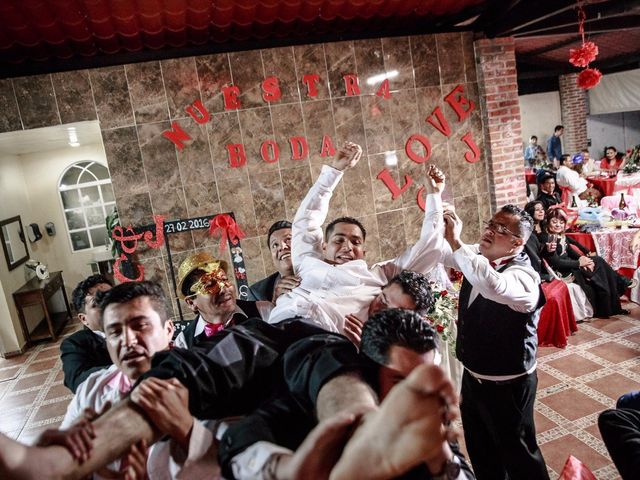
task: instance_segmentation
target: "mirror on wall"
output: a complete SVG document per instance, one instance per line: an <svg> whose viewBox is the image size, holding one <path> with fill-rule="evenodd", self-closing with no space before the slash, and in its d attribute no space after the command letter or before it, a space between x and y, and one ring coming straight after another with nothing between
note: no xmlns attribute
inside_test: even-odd
<svg viewBox="0 0 640 480"><path fill-rule="evenodd" d="M0 221L0 237L5 257L9 270L12 270L28 260L29 255L21 220L20 216L17 216Z"/></svg>

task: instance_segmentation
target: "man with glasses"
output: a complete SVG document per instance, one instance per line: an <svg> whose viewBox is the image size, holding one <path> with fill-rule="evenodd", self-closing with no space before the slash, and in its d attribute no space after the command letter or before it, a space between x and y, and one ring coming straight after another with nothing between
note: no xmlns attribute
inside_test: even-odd
<svg viewBox="0 0 640 480"><path fill-rule="evenodd" d="M536 441L533 410L537 384L536 366L537 326L540 310L545 301L540 285L540 277L532 267L523 247L533 230L533 220L525 211L513 205L505 205L486 223L478 245L465 245L460 238L462 223L454 212L445 210L445 263L462 271L464 278L459 300L458 330L456 354L464 367L461 412L467 448L477 479L549 479L545 463Z"/></svg>

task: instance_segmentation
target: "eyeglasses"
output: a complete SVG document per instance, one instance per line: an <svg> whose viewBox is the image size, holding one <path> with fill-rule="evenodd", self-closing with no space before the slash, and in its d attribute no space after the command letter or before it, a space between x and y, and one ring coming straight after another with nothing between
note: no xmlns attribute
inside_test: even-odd
<svg viewBox="0 0 640 480"><path fill-rule="evenodd" d="M522 236L513 232L503 225L496 223L492 220L487 221L483 221L483 225L485 229L488 229L499 235L506 235L508 234L520 239Z"/></svg>

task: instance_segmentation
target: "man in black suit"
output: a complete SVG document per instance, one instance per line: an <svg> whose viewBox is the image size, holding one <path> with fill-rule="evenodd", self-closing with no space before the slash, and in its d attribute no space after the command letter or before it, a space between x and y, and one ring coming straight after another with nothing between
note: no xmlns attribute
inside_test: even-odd
<svg viewBox="0 0 640 480"><path fill-rule="evenodd" d="M260 318L266 320L272 307L271 302L259 301L244 301L236 299L236 290L234 285L229 279L227 273L228 267L225 261L219 260L204 251L190 256L182 262L178 270L178 279L177 294L197 316L175 339L174 346L182 348L190 348L226 327L233 325L237 322L247 318Z"/></svg>
<svg viewBox="0 0 640 480"><path fill-rule="evenodd" d="M268 232L267 242L276 271L267 277L249 286L248 299L254 301L262 300L275 303L277 297L290 291L300 284L300 279L294 275L291 257L291 241L292 235L291 230L292 226L291 222L284 220L280 220L271 225Z"/></svg>
<svg viewBox="0 0 640 480"><path fill-rule="evenodd" d="M74 393L80 384L92 373L112 364L106 345L100 322L100 311L95 301L96 292L106 291L112 288L111 282L102 275L92 275L78 284L72 294L72 303L78 315L78 319L84 324L84 328L66 338L61 344L60 348L64 374L64 385Z"/></svg>

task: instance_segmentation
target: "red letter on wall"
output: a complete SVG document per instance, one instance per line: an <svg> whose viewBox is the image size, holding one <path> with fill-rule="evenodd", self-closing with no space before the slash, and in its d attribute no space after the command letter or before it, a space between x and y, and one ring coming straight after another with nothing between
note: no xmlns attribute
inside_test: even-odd
<svg viewBox="0 0 640 480"><path fill-rule="evenodd" d="M231 168L237 168L241 167L246 164L246 156L243 144L227 144L226 147L228 151L229 155L229 162Z"/></svg>
<svg viewBox="0 0 640 480"><path fill-rule="evenodd" d="M461 139L469 147L471 151L465 153L465 160L470 163L474 163L480 160L480 152L479 148L473 139L470 132L466 133Z"/></svg>
<svg viewBox="0 0 640 480"><path fill-rule="evenodd" d="M351 74L345 74L343 77L345 83L346 95L349 96L353 96L360 95L360 89L358 83L358 79L357 75Z"/></svg>
<svg viewBox="0 0 640 480"><path fill-rule="evenodd" d="M323 157L330 156L334 156L336 151L332 141L331 137L327 135L324 135L322 140L322 144L320 156Z"/></svg>
<svg viewBox="0 0 640 480"><path fill-rule="evenodd" d="M317 84L321 77L317 74L304 74L302 80L302 81L307 87L308 97L316 97L318 94Z"/></svg>
<svg viewBox="0 0 640 480"><path fill-rule="evenodd" d="M174 143L178 150L182 150L184 147L184 142L190 140L191 138L180 126L175 120L171 125L171 130L169 130L162 132L162 135L167 138Z"/></svg>
<svg viewBox="0 0 640 480"><path fill-rule="evenodd" d="M410 136L406 142L405 147L405 151L408 157L412 160L417 163L422 163L426 162L429 158L431 154L431 147L430 142L428 138L419 134L415 134ZM417 141L421 143L426 151L424 156L419 155L412 149L412 145L413 141Z"/></svg>
<svg viewBox="0 0 640 480"><path fill-rule="evenodd" d="M426 120L439 131L445 136L449 137L451 133L451 129L449 124L443 114L443 113L438 105L431 114ZM436 116L437 122L433 119L434 114Z"/></svg>
<svg viewBox="0 0 640 480"><path fill-rule="evenodd" d="M278 161L279 157L279 148L276 142L272 140L267 140L262 143L261 148L261 156L263 160L267 163L274 163ZM271 156L269 155L271 149Z"/></svg>
<svg viewBox="0 0 640 480"><path fill-rule="evenodd" d="M424 211L426 210L426 202L424 194L425 188L423 185L418 192L417 197L417 203L420 208Z"/></svg>
<svg viewBox="0 0 640 480"><path fill-rule="evenodd" d="M240 102L238 98L240 91L239 87L231 85L222 87L222 91L224 100L225 110L236 110L240 108Z"/></svg>
<svg viewBox="0 0 640 480"><path fill-rule="evenodd" d="M263 92L262 97L267 102L273 102L279 100L281 97L281 90L279 86L279 82L278 77L272 76L264 79L262 83L262 88Z"/></svg>
<svg viewBox="0 0 640 480"><path fill-rule="evenodd" d="M305 137L292 137L289 139L292 153L292 160L301 160L308 156L309 151L307 142Z"/></svg>
<svg viewBox="0 0 640 480"><path fill-rule="evenodd" d="M471 113L475 107L474 102L464 97L464 90L461 85L457 85L444 99L453 109L457 115L459 121L465 120Z"/></svg>
<svg viewBox="0 0 640 480"><path fill-rule="evenodd" d="M377 92L376 91L376 95L385 99L389 99L391 97L389 84L389 80L385 79L382 83Z"/></svg>
<svg viewBox="0 0 640 480"><path fill-rule="evenodd" d="M404 193L409 187L413 182L411 178L406 174L404 178L405 183L402 187L398 187L391 175L388 169L385 169L378 174L376 178L382 181L392 194L392 199L394 200Z"/></svg>
<svg viewBox="0 0 640 480"><path fill-rule="evenodd" d="M187 113L199 124L203 124L209 121L210 115L206 108L200 99L198 99L191 105L186 107Z"/></svg>

